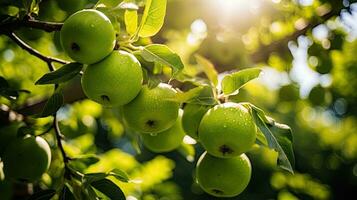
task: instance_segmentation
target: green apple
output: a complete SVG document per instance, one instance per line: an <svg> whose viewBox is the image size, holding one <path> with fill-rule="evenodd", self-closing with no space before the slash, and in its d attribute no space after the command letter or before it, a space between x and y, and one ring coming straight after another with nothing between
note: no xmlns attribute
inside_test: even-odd
<svg viewBox="0 0 357 200"><path fill-rule="evenodd" d="M23 124L19 122L14 122L9 125L2 127L0 127L0 155L2 155L5 151L7 147L12 141L16 139L17 135L17 132L18 128Z"/></svg>
<svg viewBox="0 0 357 200"><path fill-rule="evenodd" d="M186 104L184 108L184 112L182 118L182 125L185 132L191 137L197 140L198 140L198 130L201 120L206 112L213 106L206 105L194 104Z"/></svg>
<svg viewBox="0 0 357 200"><path fill-rule="evenodd" d="M74 60L81 63L88 64L92 64L97 62L101 60L107 56L113 51L115 44L115 32L113 27L109 18L99 11L92 9L85 9L75 13L68 18L64 23L61 29L60 34L61 43L66 53Z"/></svg>
<svg viewBox="0 0 357 200"><path fill-rule="evenodd" d="M207 152L215 156L225 158L237 156L249 150L255 142L256 138L256 127L251 116L249 112L245 107L240 104L234 103L225 103L216 106L210 109L204 116L200 124L199 129L199 138L201 143Z"/></svg>
<svg viewBox="0 0 357 200"><path fill-rule="evenodd" d="M27 137L17 139L10 144L6 150L3 157L4 169L5 176L7 179L24 180L32 182L41 178L42 174L46 172L49 167L51 159L51 152L50 148L48 144L44 139L40 137L26 136Z"/></svg>
<svg viewBox="0 0 357 200"><path fill-rule="evenodd" d="M164 131L156 134L142 134L142 136L143 144L150 150L156 153L168 152L173 150L179 147L181 144L185 135L185 133L183 129L181 121L182 119L182 110L179 111L179 116L176 121L174 125L167 130Z"/></svg>
<svg viewBox="0 0 357 200"><path fill-rule="evenodd" d="M251 178L251 166L250 162L248 158L244 153L239 156L225 159L214 157L206 152L201 155L198 161L196 168L196 177L199 184L204 191L211 195L218 197L233 197L239 195L248 185Z"/></svg>
<svg viewBox="0 0 357 200"><path fill-rule="evenodd" d="M161 82L158 86L152 89L148 88L148 86L144 86L138 96L132 101L128 104L123 106L123 112L125 121L130 128L141 133L158 133L166 130L173 126L178 116L179 103L174 101L176 95L176 91L169 85L162 83Z"/></svg>
<svg viewBox="0 0 357 200"><path fill-rule="evenodd" d="M113 51L111 54L101 61L97 63L88 66L84 72L81 82L83 90L87 97L101 104L108 106L121 106L128 103L138 95L142 87L143 76L141 66L138 60L131 54L124 51Z"/></svg>

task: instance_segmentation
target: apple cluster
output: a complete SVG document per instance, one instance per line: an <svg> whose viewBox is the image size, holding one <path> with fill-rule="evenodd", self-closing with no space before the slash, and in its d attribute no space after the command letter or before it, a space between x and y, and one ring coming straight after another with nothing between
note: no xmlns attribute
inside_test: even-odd
<svg viewBox="0 0 357 200"><path fill-rule="evenodd" d="M99 11L92 9L84 9L73 14L64 23L60 33L61 41L63 47L68 56L77 62L82 63L87 65L84 71L81 81L82 87L84 92L89 99L108 107L114 107L123 111L123 117L127 127L141 134L143 143L148 149L154 152L165 152L173 150L180 146L185 134L181 125L181 120L182 112L179 108L180 104L174 101L176 96L176 92L170 85L162 83L154 88L150 88L146 85L143 85L143 73L140 63L134 55L128 52L120 50L113 50L116 43L115 31L108 17Z"/></svg>
<svg viewBox="0 0 357 200"><path fill-rule="evenodd" d="M248 109L241 104L228 102L214 106L191 104L186 104L182 120L182 124L184 129L187 134L198 141L203 146L206 151L200 157L197 163L196 170L196 179L198 183L204 191L214 196L221 197L232 197L237 195L244 191L250 181L251 175L251 165L249 159L244 153L248 151L252 147L255 142L257 130Z"/></svg>
<svg viewBox="0 0 357 200"><path fill-rule="evenodd" d="M75 13L66 20L61 30L61 43L67 55L77 62L87 64L81 80L83 90L87 97L105 106L116 107L121 111L126 127L140 134L144 145L150 150L158 153L172 151L180 146L186 134L200 142L206 151L198 160L196 171L196 177L199 184L206 192L214 196L223 197L231 197L240 194L248 185L251 175L251 164L245 153L254 145L256 137L256 127L247 108L240 104L234 103L225 103L214 106L210 106L195 104L186 104L183 112L180 108L180 103L174 100L177 96L177 91L168 84L160 83L155 89L143 84L143 75L141 65L135 56L128 52L114 49L116 42L114 29L109 19L102 13L96 10L86 9Z"/></svg>

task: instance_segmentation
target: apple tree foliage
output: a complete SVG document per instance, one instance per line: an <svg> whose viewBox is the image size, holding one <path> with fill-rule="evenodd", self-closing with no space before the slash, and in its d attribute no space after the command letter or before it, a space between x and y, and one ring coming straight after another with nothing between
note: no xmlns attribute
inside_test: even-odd
<svg viewBox="0 0 357 200"><path fill-rule="evenodd" d="M86 98L80 88L79 81L87 66L70 60L64 53L50 53L51 57L44 54L51 52L45 47L50 45L59 52L63 51L59 39L59 32L67 16L85 8L95 9L103 13L110 19L116 34L115 50L122 50L134 55L141 65L144 77L144 84L151 89L156 88L161 83L170 84L177 92L173 100L182 106L192 104L212 107L219 104L233 101L247 83L261 75L261 68L254 67L236 71L217 72L215 68L217 64L204 57L205 52L199 52L192 59L198 64L200 73L193 75L185 70L185 64L179 54L160 42L156 43L154 37L164 25L167 0L125 1L118 0L80 1L59 1L17 0L13 1L3 0L0 18L1 43L23 50L18 53L30 58L25 63L38 66L31 75L22 64L23 60L14 60L17 68L7 69L21 72L17 79L24 81L22 85L14 85L15 80L8 80L6 76L0 76L1 111L5 117L1 116L1 126L8 126L9 124L20 123L16 130L17 137L28 135L44 137L51 146L53 155L50 168L40 181L33 183L36 190L30 199L48 199L54 196L60 199L96 199L100 198L125 199L125 195L140 197L135 187L140 187L142 192L168 178L174 164L163 156L158 156L145 163L141 163L128 154L102 145L103 152L98 151L93 145L94 138L101 140L124 138L126 144L125 148L140 152L141 144L138 134L123 123L121 109L103 107L88 100L82 100ZM267 147L277 152L277 163L280 168L293 174L295 162L293 147L293 137L289 126L279 123L269 116L261 109L259 104L254 105L248 102L239 102L248 110L258 129L256 145ZM177 151L190 160L194 155L194 144L182 144ZM330 59L325 59L323 66L316 65L317 72L324 74L331 71L326 66L332 66ZM109 133L104 127L110 130L111 134L105 139L99 135L83 134L89 132ZM320 45L310 46L311 53L319 53ZM45 39L53 32L53 43ZM115 159L127 160L119 164L115 164ZM62 8L61 12L54 13L55 8ZM48 97L43 101L35 101L44 96ZM267 55L257 55L259 60ZM153 173L153 178L144 177ZM13 56L8 52L8 60ZM105 124L99 127L94 124ZM65 118L73 118L72 122Z"/></svg>

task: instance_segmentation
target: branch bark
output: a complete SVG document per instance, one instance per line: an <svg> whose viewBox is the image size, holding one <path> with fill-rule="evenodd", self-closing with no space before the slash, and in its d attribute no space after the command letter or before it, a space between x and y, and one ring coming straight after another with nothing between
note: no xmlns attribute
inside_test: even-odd
<svg viewBox="0 0 357 200"><path fill-rule="evenodd" d="M10 18L6 21L0 24L0 34L4 34L15 31L16 30L24 27L29 28L31 28L43 30L47 32L60 31L63 24L64 23L51 22L43 21L34 19L30 17L24 17L23 19L15 18Z"/></svg>

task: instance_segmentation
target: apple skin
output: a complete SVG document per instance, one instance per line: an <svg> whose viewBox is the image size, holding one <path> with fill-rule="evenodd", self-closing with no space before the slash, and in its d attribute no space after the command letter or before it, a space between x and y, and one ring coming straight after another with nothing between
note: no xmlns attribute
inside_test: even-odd
<svg viewBox="0 0 357 200"><path fill-rule="evenodd" d="M184 113L182 119L182 123L184 131L191 137L196 140L198 140L198 131L200 123L204 115L212 106L207 105L191 104L186 104L184 108Z"/></svg>
<svg viewBox="0 0 357 200"><path fill-rule="evenodd" d="M197 163L196 170L196 177L199 184L204 191L213 196L220 197L233 197L238 195L243 192L248 185L250 181L251 177L251 166L250 162L248 158L244 153L239 156L231 158L218 158L211 155L206 152L204 152L199 159Z"/></svg>
<svg viewBox="0 0 357 200"><path fill-rule="evenodd" d="M92 64L97 62L101 60L107 56L113 51L115 44L115 32L113 27L109 18L99 11L92 9L85 9L75 13L68 18L64 23L61 29L60 34L61 43L63 48L70 58L78 62L86 64Z"/></svg>
<svg viewBox="0 0 357 200"><path fill-rule="evenodd" d="M94 101L106 106L121 106L130 102L138 95L142 87L143 76L141 66L138 60L131 54L124 51L113 51L111 54L100 62L88 66L85 70L81 80L83 90L87 97Z"/></svg>
<svg viewBox="0 0 357 200"><path fill-rule="evenodd" d="M51 152L50 148L48 144L44 139L40 137L27 136L24 138L20 138L12 142L8 147L5 152L3 157L4 169L5 176L7 179L20 180L24 180L32 182L41 178L42 174L48 170L51 160Z"/></svg>
<svg viewBox="0 0 357 200"><path fill-rule="evenodd" d="M176 95L176 91L169 85L162 83L161 82L158 86L150 90L147 85L144 86L138 96L132 101L126 105L123 106L123 113L126 124L131 128L136 131L140 133L155 134L166 130L173 126L178 116L179 107L179 103L174 101Z"/></svg>
<svg viewBox="0 0 357 200"><path fill-rule="evenodd" d="M143 143L146 148L153 152L158 153L168 152L173 150L179 147L181 144L185 135L185 133L183 129L181 121L182 121L182 110L179 111L179 116L176 121L174 125L167 130L164 131L153 135L149 134L142 134Z"/></svg>
<svg viewBox="0 0 357 200"><path fill-rule="evenodd" d="M8 145L17 138L17 131L19 127L23 125L23 123L19 122L14 122L4 127L1 127L0 130L0 156L4 153Z"/></svg>
<svg viewBox="0 0 357 200"><path fill-rule="evenodd" d="M199 138L201 143L208 153L217 157L226 158L237 156L249 150L255 142L256 138L256 127L248 110L240 104L234 103L224 103L211 108L203 117L199 127Z"/></svg>

